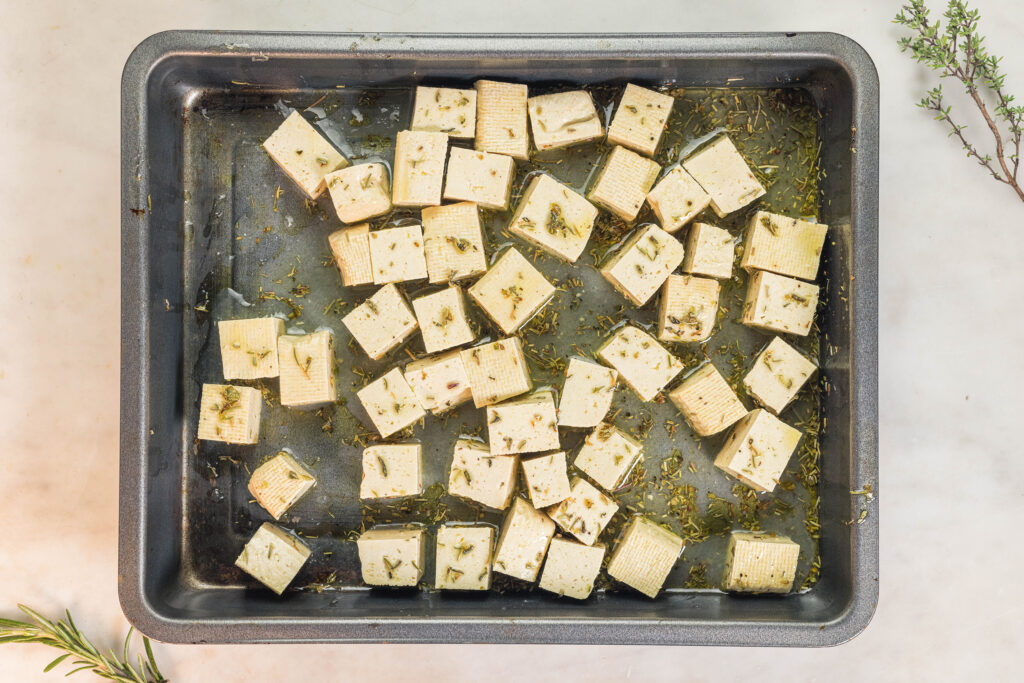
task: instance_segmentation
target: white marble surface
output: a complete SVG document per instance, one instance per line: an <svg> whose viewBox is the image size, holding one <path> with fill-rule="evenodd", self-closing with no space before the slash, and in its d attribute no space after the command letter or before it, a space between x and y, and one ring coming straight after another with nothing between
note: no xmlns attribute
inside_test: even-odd
<svg viewBox="0 0 1024 683"><path fill-rule="evenodd" d="M897 52L894 2L710 2L686 4L652 0L622 12L628 2L504 3L500 12L486 2L368 1L362 2L193 1L77 3L7 1L0 12L0 202L3 209L0 290L9 312L0 331L0 495L5 511L0 556L0 614L7 616L21 600L54 615L66 605L96 638L113 645L126 628L116 597L116 518L119 324L118 105L121 66L133 46L152 32L173 28L214 28L362 31L573 31L828 30L846 33L865 45L880 69L882 99L881 240L881 601L874 622L862 636L839 648L811 651L525 646L157 646L166 673L176 681L351 680L476 680L485 675L538 682L560 680L728 680L792 676L800 680L884 678L1011 680L1024 639L1020 622L1022 545L1017 539L1024 508L1024 456L1019 445L1020 393L1015 386L1024 376L1020 254L1024 248L1024 204L983 175L913 102L925 86L925 72ZM1024 98L1024 53L1017 49L1024 27L1024 8L1005 0L978 0L992 48L1005 56L1010 85ZM39 672L51 653L36 646L0 646L0 680L57 680Z"/></svg>

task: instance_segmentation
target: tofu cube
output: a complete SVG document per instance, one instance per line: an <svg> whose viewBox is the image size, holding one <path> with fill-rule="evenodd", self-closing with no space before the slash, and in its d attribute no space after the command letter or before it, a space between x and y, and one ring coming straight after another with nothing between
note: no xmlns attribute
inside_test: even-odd
<svg viewBox="0 0 1024 683"><path fill-rule="evenodd" d="M737 422L747 415L747 410L721 374L713 364L708 362L684 379L680 385L668 393L669 397L698 435L704 437L719 433Z"/></svg>
<svg viewBox="0 0 1024 683"><path fill-rule="evenodd" d="M652 598L656 597L668 575L684 548L683 539L652 521L639 517L634 517L620 538L609 562L607 570L610 576Z"/></svg>
<svg viewBox="0 0 1024 683"><path fill-rule="evenodd" d="M492 455L485 445L479 442L467 439L459 439L455 444L448 485L449 494L469 499L498 510L506 509L511 501L516 482L518 460L516 456Z"/></svg>
<svg viewBox="0 0 1024 683"><path fill-rule="evenodd" d="M307 469L287 452L282 451L257 468L251 475L248 486L248 490L260 505L269 512L274 519L278 519L316 484L316 479Z"/></svg>
<svg viewBox="0 0 1024 683"><path fill-rule="evenodd" d="M236 560L235 565L256 579L279 595L283 593L310 556L311 551L303 542L271 523L264 523L247 543Z"/></svg>
<svg viewBox="0 0 1024 683"><path fill-rule="evenodd" d="M765 533L733 531L731 535L727 552L723 590L730 591L758 593L787 593L792 590L801 547L788 537Z"/></svg>
<svg viewBox="0 0 1024 683"><path fill-rule="evenodd" d="M411 207L436 206L441 203L441 195L448 144L448 134L439 132L407 131L399 131L396 136L392 198L393 205L397 207Z"/></svg>
<svg viewBox="0 0 1024 683"><path fill-rule="evenodd" d="M390 191L386 166L380 163L366 163L348 167L334 172L325 177L338 218L344 223L353 224L387 213L392 208Z"/></svg>
<svg viewBox="0 0 1024 683"><path fill-rule="evenodd" d="M599 138L603 135L603 128L590 94L582 90L578 90L531 97L528 100L528 111L535 147L539 150L557 149Z"/></svg>
<svg viewBox="0 0 1024 683"><path fill-rule="evenodd" d="M734 258L735 239L728 231L709 224L697 222L692 225L687 236L685 247L685 255L682 267L683 272L721 279L731 278Z"/></svg>
<svg viewBox="0 0 1024 683"><path fill-rule="evenodd" d="M813 281L817 277L822 250L828 229L827 225L802 220L760 210L751 219L747 229L741 266L749 272L756 270L764 270L800 279Z"/></svg>
<svg viewBox="0 0 1024 683"><path fill-rule="evenodd" d="M462 288L453 285L443 290L414 299L412 303L427 352L432 353L448 349L457 346L470 343L476 338L470 325L465 308Z"/></svg>
<svg viewBox="0 0 1024 683"><path fill-rule="evenodd" d="M475 136L477 96L476 91L459 89L420 86L416 88L414 109L410 129L414 131L441 132L458 139L469 139Z"/></svg>
<svg viewBox="0 0 1024 683"><path fill-rule="evenodd" d="M487 264L477 205L470 201L455 204L423 208L421 212L424 232L426 264L430 283L437 284L475 276L485 272Z"/></svg>
<svg viewBox="0 0 1024 683"><path fill-rule="evenodd" d="M456 350L441 355L420 359L409 363L404 370L404 377L416 394L421 406L435 414L441 414L469 400L472 396L469 378L460 352Z"/></svg>
<svg viewBox="0 0 1024 683"><path fill-rule="evenodd" d="M492 454L507 454L536 452L560 448L560 444L557 423L557 412L553 394L549 391L542 391L531 395L487 406L486 411L490 449Z"/></svg>
<svg viewBox="0 0 1024 683"><path fill-rule="evenodd" d="M524 257L514 248L508 248L494 264L468 291L470 296L499 327L507 335L513 333L539 311L555 293L555 287Z"/></svg>
<svg viewBox="0 0 1024 683"><path fill-rule="evenodd" d="M435 588L445 590L486 590L490 589L492 552L494 544L495 531L493 527L484 525L444 525L437 529L435 575Z"/></svg>
<svg viewBox="0 0 1024 683"><path fill-rule="evenodd" d="M308 406L334 402L337 398L337 394L334 376L334 363L333 334L328 331L320 331L304 335L281 335L278 340L278 351L281 364L279 385L280 389L280 401L282 406Z"/></svg>
<svg viewBox="0 0 1024 683"><path fill-rule="evenodd" d="M535 508L545 508L560 502L570 495L570 487L565 453L561 451L552 453L523 460L522 465L526 485L531 501Z"/></svg>
<svg viewBox="0 0 1024 683"><path fill-rule="evenodd" d="M675 167L659 181L647 195L646 199L657 217L662 228L670 233L674 233L690 221L710 204L710 197L690 175L680 167Z"/></svg>
<svg viewBox="0 0 1024 683"><path fill-rule="evenodd" d="M248 380L260 378L275 377L279 376L278 337L285 333L284 320L272 317L219 321L217 325L219 336L223 373L225 379L239 379Z"/></svg>
<svg viewBox="0 0 1024 683"><path fill-rule="evenodd" d="M328 238L329 245L345 286L356 286L369 284L373 283L373 273L370 259L369 242L369 224L363 223L333 232Z"/></svg>
<svg viewBox="0 0 1024 683"><path fill-rule="evenodd" d="M779 337L775 337L757 357L751 369L742 381L747 391L753 399L773 413L777 415L790 403L817 368L816 365Z"/></svg>
<svg viewBox="0 0 1024 683"><path fill-rule="evenodd" d="M425 416L425 412L413 391L398 368L394 368L356 393L374 426L383 437L387 437L413 424Z"/></svg>
<svg viewBox="0 0 1024 683"><path fill-rule="evenodd" d="M427 277L423 232L420 225L395 227L369 232L370 258L373 270L374 284L385 284L397 282L423 279Z"/></svg>
<svg viewBox="0 0 1024 683"><path fill-rule="evenodd" d="M532 384L520 340L514 337L509 337L461 351L462 359L469 379L475 407L481 408L530 391Z"/></svg>
<svg viewBox="0 0 1024 683"><path fill-rule="evenodd" d="M743 311L742 322L747 325L761 329L804 336L808 334L813 323L818 303L819 287L799 280L763 271L756 271L750 278Z"/></svg>
<svg viewBox="0 0 1024 683"><path fill-rule="evenodd" d="M588 199L626 221L630 222L635 219L662 168L657 163L623 147L615 146L608 156L594 184L587 195Z"/></svg>
<svg viewBox="0 0 1024 683"><path fill-rule="evenodd" d="M415 586L421 578L425 564L425 530L421 528L374 527L362 533L356 542L361 568L363 582L372 586Z"/></svg>
<svg viewBox="0 0 1024 683"><path fill-rule="evenodd" d="M204 384L202 390L197 435L199 439L218 441L235 444L256 444L258 440L262 402L262 396L260 390L250 387L214 384Z"/></svg>
<svg viewBox="0 0 1024 683"><path fill-rule="evenodd" d="M683 368L683 363L664 348L652 337L641 329L631 325L626 325L615 332L596 352L598 358L617 370L623 380L644 401L654 400L657 395Z"/></svg>
<svg viewBox="0 0 1024 683"><path fill-rule="evenodd" d="M707 339L712 335L718 311L721 286L717 280L687 275L670 275L664 284L659 308L658 331L658 339L663 341L678 342L699 342Z"/></svg>
<svg viewBox="0 0 1024 683"><path fill-rule="evenodd" d="M577 477L572 480L570 494L549 512L551 518L560 528L576 537L580 541L587 545L593 545L618 509L618 505L610 498L584 479Z"/></svg>
<svg viewBox="0 0 1024 683"><path fill-rule="evenodd" d="M515 170L514 160L510 156L456 147L451 147L444 188L444 199L449 200L474 202L483 207L498 210L504 210L508 207Z"/></svg>
<svg viewBox="0 0 1024 683"><path fill-rule="evenodd" d="M654 224L641 227L601 268L600 272L616 289L637 306L643 306L666 281L670 275L682 262L684 255L683 245L675 238Z"/></svg>
<svg viewBox="0 0 1024 683"><path fill-rule="evenodd" d="M632 84L627 84L608 130L608 142L626 147L651 157L655 152L674 104L674 97Z"/></svg>
<svg viewBox="0 0 1024 683"><path fill-rule="evenodd" d="M577 261L590 238L599 210L582 196L546 174L538 174L532 178L521 198L508 227L510 232L551 254L570 263Z"/></svg>
<svg viewBox="0 0 1024 683"><path fill-rule="evenodd" d="M715 459L715 466L736 478L749 487L758 491L773 492L801 437L800 431L786 424L765 410L757 409L752 411L735 426Z"/></svg>
<svg viewBox="0 0 1024 683"><path fill-rule="evenodd" d="M577 455L574 463L575 467L586 474L599 485L608 491L614 491L642 454L643 449L642 444L609 423L602 423L586 437L583 445Z"/></svg>
<svg viewBox="0 0 1024 683"><path fill-rule="evenodd" d="M526 581L536 580L548 546L555 532L555 524L548 516L534 508L524 498L516 497L505 519L498 542L493 566L495 571Z"/></svg>
<svg viewBox="0 0 1024 683"><path fill-rule="evenodd" d="M479 80L474 85L477 95L477 116L475 146L477 150L503 154L522 160L529 159L529 137L527 127L527 111L528 89L526 85L484 80Z"/></svg>
<svg viewBox="0 0 1024 683"><path fill-rule="evenodd" d="M722 135L712 143L683 161L683 167L701 186L711 197L711 207L719 217L723 217L749 204L766 193L765 189L756 178L728 135Z"/></svg>
<svg viewBox="0 0 1024 683"><path fill-rule="evenodd" d="M326 189L325 179L328 174L348 165L347 161L341 153L337 151L329 141L314 129L312 125L297 111L293 111L268 139L262 144L269 155L279 166L310 198L315 199Z"/></svg>
<svg viewBox="0 0 1024 683"><path fill-rule="evenodd" d="M397 347L412 335L419 326L412 310L394 284L388 284L380 289L365 301L343 317L342 322L369 357L374 360L378 360Z"/></svg>
<svg viewBox="0 0 1024 683"><path fill-rule="evenodd" d="M557 535L551 540L539 584L539 588L564 596L580 600L586 599L591 594L605 554L605 547L600 544L589 546Z"/></svg>
<svg viewBox="0 0 1024 683"><path fill-rule="evenodd" d="M617 384L618 376L617 371L603 366L576 358L571 358L567 368L566 378L560 397L558 412L558 421L560 426L582 428L593 427L599 424L609 410Z"/></svg>
<svg viewBox="0 0 1024 683"><path fill-rule="evenodd" d="M402 444L380 444L364 448L362 455L362 477L359 496L362 499L385 499L417 495L423 491L422 476L422 446L418 443L404 443Z"/></svg>

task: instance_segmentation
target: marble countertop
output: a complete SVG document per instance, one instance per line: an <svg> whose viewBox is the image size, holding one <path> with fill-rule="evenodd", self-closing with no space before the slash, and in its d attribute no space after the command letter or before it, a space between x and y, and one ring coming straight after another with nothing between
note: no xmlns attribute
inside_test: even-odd
<svg viewBox="0 0 1024 683"><path fill-rule="evenodd" d="M0 205L6 207L0 260L0 289L11 312L0 332L0 429L0 500L5 501L4 541L0 544L0 615L9 616L20 601L56 616L66 605L95 639L114 646L127 628L117 601L116 561L119 376L119 82L122 65L133 46L151 33L171 28L362 31L836 31L857 39L875 59L882 80L880 266L881 598L875 619L863 635L837 649L807 650L525 646L157 646L159 661L172 680L275 681L339 679L479 680L483 676L540 682L575 678L604 681L777 679L787 675L802 680L884 678L1010 680L1024 639L1019 619L1024 590L1015 577L1024 561L1024 545L1015 541L1024 512L1024 459L1015 436L1024 366L1020 294L1024 289L1024 205L980 170L914 102L930 84L930 75L897 51L896 2L720 2L686 4L656 0L628 9L614 1L501 3L394 0L319 3L260 0L67 3L39 0L6 6L0 26ZM1024 52L1014 49L1024 31L1024 8L999 0L977 0L992 50L1005 56L1010 88L1024 98ZM53 654L40 646L0 645L0 679L14 681L59 680L40 671Z"/></svg>

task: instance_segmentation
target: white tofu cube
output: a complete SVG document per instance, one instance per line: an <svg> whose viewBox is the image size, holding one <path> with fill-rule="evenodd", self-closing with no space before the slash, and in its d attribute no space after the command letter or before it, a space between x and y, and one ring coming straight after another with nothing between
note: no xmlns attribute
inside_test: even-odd
<svg viewBox="0 0 1024 683"><path fill-rule="evenodd" d="M683 368L683 363L669 352L647 333L632 325L626 325L615 332L596 352L597 357L615 369L630 388L644 401L654 400L657 395Z"/></svg>
<svg viewBox="0 0 1024 683"><path fill-rule="evenodd" d="M282 406L308 406L334 402L337 398L337 394L334 376L334 363L333 334L328 331L320 331L304 335L283 335L278 338L278 350L280 362L280 401Z"/></svg>
<svg viewBox="0 0 1024 683"><path fill-rule="evenodd" d="M494 544L495 531L493 527L482 525L444 525L437 529L435 576L435 588L445 590L486 590L490 589L492 552Z"/></svg>
<svg viewBox="0 0 1024 683"><path fill-rule="evenodd" d="M373 270L374 284L384 284L414 280L425 279L427 275L423 233L420 225L395 227L369 232L370 258Z"/></svg>
<svg viewBox="0 0 1024 683"><path fill-rule="evenodd" d="M602 423L586 437L583 445L578 453L574 462L575 467L586 474L599 485L611 493L616 488L633 466L641 457L643 449L642 444L609 423Z"/></svg>
<svg viewBox="0 0 1024 683"><path fill-rule="evenodd" d="M517 159L525 160L529 159L529 137L527 127L527 111L528 89L526 85L483 80L479 80L474 85L477 95L477 116L475 146L477 150L505 154Z"/></svg>
<svg viewBox="0 0 1024 683"><path fill-rule="evenodd" d="M711 206L718 216L723 217L749 204L766 193L765 189L756 178L728 135L723 135L682 162L683 167L701 186L711 197Z"/></svg>
<svg viewBox="0 0 1024 683"><path fill-rule="evenodd" d="M600 544L589 546L556 535L551 541L539 583L539 588L564 596L580 600L586 599L591 594L605 554L605 547Z"/></svg>
<svg viewBox="0 0 1024 683"><path fill-rule="evenodd" d="M668 575L684 548L683 539L652 521L635 516L619 539L610 559L607 570L610 576L652 598L656 597Z"/></svg>
<svg viewBox="0 0 1024 683"><path fill-rule="evenodd" d="M248 380L260 378L276 377L279 373L278 345L277 340L285 331L284 320L272 317L219 321L217 325L219 336L223 373L225 379L239 379Z"/></svg>
<svg viewBox="0 0 1024 683"><path fill-rule="evenodd" d="M604 132L591 96L588 92L580 90L529 97L528 102L528 110L535 147L539 150L557 149L599 138Z"/></svg>
<svg viewBox="0 0 1024 683"><path fill-rule="evenodd" d="M413 391L398 368L394 368L384 375L357 392L357 396L375 427L384 438L414 424L426 415Z"/></svg>
<svg viewBox="0 0 1024 683"><path fill-rule="evenodd" d="M524 257L514 248L508 248L494 264L468 291L470 296L499 327L506 334L511 334L530 319L548 302L555 292L555 287Z"/></svg>
<svg viewBox="0 0 1024 683"><path fill-rule="evenodd" d="M269 155L279 166L310 198L315 199L326 189L325 177L330 173L348 165L347 160L333 146L329 141L317 132L309 122L305 120L298 111L293 111L263 144Z"/></svg>
<svg viewBox="0 0 1024 683"><path fill-rule="evenodd" d="M610 498L584 479L577 477L572 480L570 494L549 512L550 517L561 528L587 545L593 545L618 509L618 505Z"/></svg>
<svg viewBox="0 0 1024 683"><path fill-rule="evenodd" d="M670 233L674 233L685 225L710 204L710 197L690 175L680 167L675 167L659 181L647 195L646 199L657 217L663 229Z"/></svg>
<svg viewBox="0 0 1024 683"><path fill-rule="evenodd" d="M424 232L426 262L430 284L436 284L470 277L486 272L487 264L477 205L470 201L436 207L424 207L421 212Z"/></svg>
<svg viewBox="0 0 1024 683"><path fill-rule="evenodd" d="M441 355L424 358L409 363L404 370L406 380L415 392L422 407L435 414L441 414L469 400L472 396L470 382L460 351L456 350Z"/></svg>
<svg viewBox="0 0 1024 683"><path fill-rule="evenodd" d="M668 393L669 397L698 435L704 437L719 433L737 422L747 415L747 410L715 366L708 362L684 379L680 385Z"/></svg>
<svg viewBox="0 0 1024 683"><path fill-rule="evenodd" d="M490 449L492 454L507 454L536 452L560 448L557 422L557 412L553 394L549 391L542 391L531 395L487 406L486 411Z"/></svg>
<svg viewBox="0 0 1024 683"><path fill-rule="evenodd" d="M627 84L608 130L608 143L621 145L651 157L655 152L674 104L674 97L632 84Z"/></svg>
<svg viewBox="0 0 1024 683"><path fill-rule="evenodd" d="M617 146L612 149L587 196L589 200L628 222L635 219L662 168L657 163L623 147Z"/></svg>
<svg viewBox="0 0 1024 683"><path fill-rule="evenodd" d="M560 397L558 412L558 421L560 426L582 428L593 427L599 424L609 410L617 384L618 376L617 371L603 366L576 358L571 358L567 368L566 378Z"/></svg>
<svg viewBox="0 0 1024 683"><path fill-rule="evenodd" d="M372 586L415 586L421 578L425 564L425 532L423 528L374 527L364 532L356 541L363 582Z"/></svg>
<svg viewBox="0 0 1024 683"><path fill-rule="evenodd" d="M365 448L362 454L362 477L359 495L361 499L384 499L417 495L423 491L422 476L422 446L418 443L403 443L401 444L379 444Z"/></svg>
<svg viewBox="0 0 1024 683"><path fill-rule="evenodd" d="M683 272L721 279L731 278L734 258L735 240L728 231L709 224L697 222L692 225L687 236L685 247L685 255L682 267Z"/></svg>
<svg viewBox="0 0 1024 683"><path fill-rule="evenodd" d="M282 451L252 472L248 485L248 490L260 505L269 512L274 519L278 519L316 484L316 479L307 469L287 452Z"/></svg>
<svg viewBox="0 0 1024 683"><path fill-rule="evenodd" d="M461 288L453 285L443 290L414 299L412 303L421 331L425 347L429 354L472 342L475 338L466 313L463 294Z"/></svg>
<svg viewBox="0 0 1024 683"><path fill-rule="evenodd" d="M505 519L498 542L493 566L495 571L526 581L536 580L548 546L555 532L555 524L548 516L534 508L524 498L516 497L512 507Z"/></svg>
<svg viewBox="0 0 1024 683"><path fill-rule="evenodd" d="M412 335L419 326L411 309L400 292L393 283L381 288L365 301L343 317L342 322L369 357L374 360L378 360L397 347Z"/></svg>
<svg viewBox="0 0 1024 683"><path fill-rule="evenodd" d="M753 399L773 413L777 415L790 403L817 368L816 365L779 337L775 337L763 351L757 356L751 369L742 381L747 391Z"/></svg>
<svg viewBox="0 0 1024 683"><path fill-rule="evenodd" d="M448 485L449 494L469 499L498 510L506 509L511 501L516 482L518 460L516 456L492 455L484 444L468 439L459 439L455 444Z"/></svg>
<svg viewBox="0 0 1024 683"><path fill-rule="evenodd" d="M504 210L508 207L515 170L514 159L509 156L458 147L451 147L444 188L444 199L449 200L474 202L483 207L498 210Z"/></svg>
<svg viewBox="0 0 1024 683"><path fill-rule="evenodd" d="M570 486L565 453L561 451L522 460L522 467L526 485L532 504L538 509L548 507L564 500L570 493Z"/></svg>
<svg viewBox="0 0 1024 683"><path fill-rule="evenodd" d="M650 299L682 261L684 256L684 246L675 238L655 225L651 224L638 229L630 239L601 267L600 272L616 289L637 306L642 306Z"/></svg>
<svg viewBox="0 0 1024 683"><path fill-rule="evenodd" d="M341 229L329 235L328 240L333 257L342 277L345 286L356 286L369 284L373 282L373 273L370 259L369 242L369 224L364 223Z"/></svg>
<svg viewBox="0 0 1024 683"><path fill-rule="evenodd" d="M765 533L733 531L731 535L727 552L723 590L730 591L758 593L787 593L792 590L801 547L788 537Z"/></svg>
<svg viewBox="0 0 1024 683"><path fill-rule="evenodd" d="M458 139L469 139L474 137L476 122L476 91L459 89L420 86L416 88L414 109L410 129L414 131L441 132Z"/></svg>
<svg viewBox="0 0 1024 683"><path fill-rule="evenodd" d="M344 223L353 224L387 213L392 208L390 191L386 166L380 163L367 163L348 167L329 174L326 179L332 201L339 219Z"/></svg>
<svg viewBox="0 0 1024 683"><path fill-rule="evenodd" d="M678 342L700 342L711 337L717 317L721 287L717 280L687 275L670 275L664 283L659 307L658 330L658 339L663 341Z"/></svg>
<svg viewBox="0 0 1024 683"><path fill-rule="evenodd" d="M715 466L736 478L749 487L758 491L773 492L801 437L800 431L786 424L765 410L753 410L735 426L715 459Z"/></svg>
<svg viewBox="0 0 1024 683"><path fill-rule="evenodd" d="M440 205L445 163L448 147L448 134L438 132L407 131L399 131L396 136L392 198L393 205L397 207L411 207L434 206Z"/></svg>
<svg viewBox="0 0 1024 683"><path fill-rule="evenodd" d="M197 438L236 444L256 444L258 440L262 402L262 396L260 390L249 387L213 384L204 384L202 390Z"/></svg>
<svg viewBox="0 0 1024 683"><path fill-rule="evenodd" d="M538 174L532 178L521 198L509 225L509 231L530 243L559 258L571 263L577 261L590 238L599 210L582 196L546 174Z"/></svg>
<svg viewBox="0 0 1024 683"><path fill-rule="evenodd" d="M475 407L480 408L530 391L532 384L520 340L514 336L474 347L461 352L463 362L469 379Z"/></svg>
<svg viewBox="0 0 1024 683"><path fill-rule="evenodd" d="M756 271L749 280L742 319L744 324L761 329L804 336L808 334L813 323L818 303L819 287L799 280L763 271Z"/></svg>
<svg viewBox="0 0 1024 683"><path fill-rule="evenodd" d="M760 210L751 218L747 229L741 266L749 272L756 270L764 270L805 280L813 280L817 278L822 250L828 229L827 225L802 220Z"/></svg>
<svg viewBox="0 0 1024 683"><path fill-rule="evenodd" d="M303 542L271 523L264 523L247 543L236 560L235 565L256 579L279 595L283 593L310 556L311 551Z"/></svg>

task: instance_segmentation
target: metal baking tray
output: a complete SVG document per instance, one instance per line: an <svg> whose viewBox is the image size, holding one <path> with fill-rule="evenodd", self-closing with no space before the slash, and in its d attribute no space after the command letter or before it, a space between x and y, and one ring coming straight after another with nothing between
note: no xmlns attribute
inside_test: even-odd
<svg viewBox="0 0 1024 683"><path fill-rule="evenodd" d="M877 206L878 82L870 57L850 39L834 34L492 35L390 35L169 32L149 37L129 57L122 80L122 374L119 583L122 606L129 620L150 637L173 642L520 642L825 646L845 642L865 628L875 609L878 586L878 512L866 489L877 495ZM481 76L526 82L537 88L616 85L628 81L671 85L689 92L721 87L799 91L813 102L820 145L820 219L832 226L823 259L824 304L819 310L820 418L819 543L815 550L802 521L766 516L765 528L793 534L804 550L798 581L807 578L813 558L821 559L817 580L786 596L736 596L696 585L687 570L707 560L713 584L726 540L720 536L689 546L656 601L607 585L582 604L517 587L480 596L362 588L350 538L362 518L390 519L394 510L361 508L355 496L360 470L351 438L360 428L344 406L319 414L266 409L260 446L244 448L195 441L200 383L221 379L213 321L223 316L289 311L284 302L259 297L260 286L305 307L296 323L342 330L331 299L358 296L343 291L329 263L323 263L325 235L337 226L319 206L304 206L300 195L263 156L258 143L280 121L283 107L312 107L321 129L350 156L361 151L351 141L401 126L389 109L415 83L469 83ZM318 472L319 485L281 523L308 538L315 555L282 599L260 589L231 563L265 513L248 502L245 470L287 444ZM716 442L696 444L685 427L675 434L653 429L646 466L652 470L672 447L680 447L701 490L728 497L730 483L710 466ZM447 497L397 512L397 518L501 521ZM426 483L443 481L451 448L430 425L416 435L425 443ZM583 296L603 286L591 273L581 275ZM572 326L564 324L553 342L571 342ZM305 299L288 294L300 282L313 289ZM626 403L624 415L636 421L644 408ZM348 396L351 377L343 366L339 383ZM722 334L745 334L726 320ZM587 173L566 168L579 186Z"/></svg>

